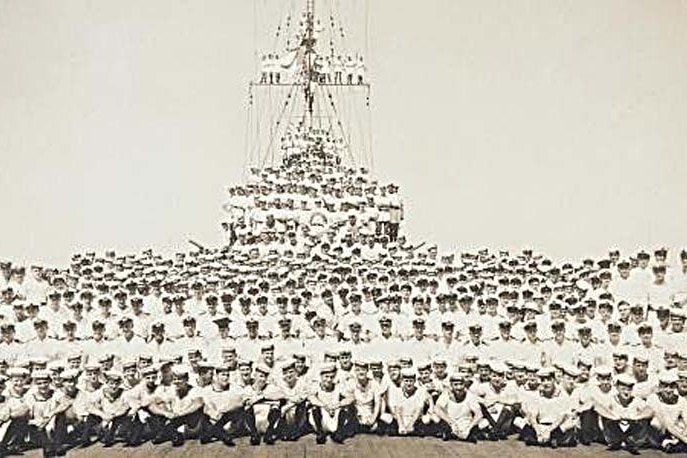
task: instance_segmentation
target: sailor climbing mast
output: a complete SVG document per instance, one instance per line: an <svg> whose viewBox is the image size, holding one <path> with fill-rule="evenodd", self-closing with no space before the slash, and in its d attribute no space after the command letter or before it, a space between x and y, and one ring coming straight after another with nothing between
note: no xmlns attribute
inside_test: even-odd
<svg viewBox="0 0 687 458"><path fill-rule="evenodd" d="M342 163L355 166L371 166L370 87L365 74L366 69L361 42L354 44L346 30L340 5L332 0L305 0L300 2L299 13L292 10L282 16L271 39L259 48L268 52L262 54L259 78L249 84L249 121L247 133L247 166L261 168L280 164L286 159L287 151L295 151L291 146L294 134L302 135L308 132L327 132L337 146Z"/></svg>
<svg viewBox="0 0 687 458"><path fill-rule="evenodd" d="M314 61L316 56L314 46L315 42L314 29L315 0L306 0L306 37L305 41L306 73L306 78L304 82L306 104L308 108L308 126L312 126L313 111L315 92L313 89L313 83L315 78L314 67Z"/></svg>

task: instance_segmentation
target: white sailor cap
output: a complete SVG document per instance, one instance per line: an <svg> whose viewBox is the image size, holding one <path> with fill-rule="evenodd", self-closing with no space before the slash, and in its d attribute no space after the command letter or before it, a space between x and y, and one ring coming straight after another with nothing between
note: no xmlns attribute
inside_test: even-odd
<svg viewBox="0 0 687 458"><path fill-rule="evenodd" d="M41 379L50 379L51 375L50 371L46 369L36 369L38 370L34 370L31 374L31 377L36 380Z"/></svg>
<svg viewBox="0 0 687 458"><path fill-rule="evenodd" d="M668 384L668 385L676 383L679 381L679 377L676 371L672 370L668 370L661 372L658 377L658 379L659 383L664 384Z"/></svg>
<svg viewBox="0 0 687 458"><path fill-rule="evenodd" d="M636 384L636 382L634 378L628 374L621 374L617 376L616 380L616 384L619 384L632 387Z"/></svg>
<svg viewBox="0 0 687 458"><path fill-rule="evenodd" d="M62 372L61 371L60 378L63 380L75 380L77 379L79 375L79 371L76 369L67 369Z"/></svg>
<svg viewBox="0 0 687 458"><path fill-rule="evenodd" d="M503 363L495 361L492 362L488 364L491 371L497 374L504 375L507 371L507 367Z"/></svg>
<svg viewBox="0 0 687 458"><path fill-rule="evenodd" d="M563 364L559 367L563 373L572 377L578 377L580 374L580 370L576 367L570 364Z"/></svg>
<svg viewBox="0 0 687 458"><path fill-rule="evenodd" d="M546 367L544 368L540 368L537 372L537 376L541 378L547 378L552 377L556 374L555 373L554 369L550 367Z"/></svg>
<svg viewBox="0 0 687 458"><path fill-rule="evenodd" d="M410 378L415 379L416 377L416 372L414 369L410 368L406 368L401 370L401 378L406 379L406 378Z"/></svg>
<svg viewBox="0 0 687 458"><path fill-rule="evenodd" d="M172 374L177 377L188 377L188 376L191 371L190 367L188 365L182 364L177 364L172 367Z"/></svg>

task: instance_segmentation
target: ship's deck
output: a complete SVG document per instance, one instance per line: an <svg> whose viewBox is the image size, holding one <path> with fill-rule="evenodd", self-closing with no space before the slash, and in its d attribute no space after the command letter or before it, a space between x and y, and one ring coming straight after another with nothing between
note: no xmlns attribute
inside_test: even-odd
<svg viewBox="0 0 687 458"><path fill-rule="evenodd" d="M469 444L453 442L444 442L435 438L395 438L371 436L360 436L347 440L345 444L339 445L329 442L325 445L315 445L314 436L310 435L294 443L279 442L273 446L262 445L257 447L249 446L246 438L237 439L237 446L231 449L220 443L201 445L195 440L188 441L183 447L176 449L169 444L154 446L148 443L136 448L128 448L118 445L109 449L104 449L99 445L94 445L86 449L70 451L68 455L76 457L90 457L101 455L116 457L136 457L140 458L157 457L213 457L238 456L242 458L273 457L352 457L398 458L407 457L418 458L454 456L459 457L501 457L540 457L551 456L584 458L585 457L624 457L632 455L624 451L614 452L607 452L603 446L597 445L555 449L529 447L515 440ZM656 450L644 450L641 455L645 457L668 456ZM32 451L24 456L40 456L40 452Z"/></svg>

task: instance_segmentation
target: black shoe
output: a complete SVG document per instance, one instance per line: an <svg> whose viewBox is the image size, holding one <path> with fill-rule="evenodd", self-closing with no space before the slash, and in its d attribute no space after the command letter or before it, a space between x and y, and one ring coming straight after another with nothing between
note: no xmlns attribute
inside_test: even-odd
<svg viewBox="0 0 687 458"><path fill-rule="evenodd" d="M343 444L344 440L344 439L341 434L336 433L334 434L332 434L331 437L332 441L338 444Z"/></svg>
<svg viewBox="0 0 687 458"><path fill-rule="evenodd" d="M611 444L605 449L608 451L617 451L622 449L621 444Z"/></svg>
<svg viewBox="0 0 687 458"><path fill-rule="evenodd" d="M557 449L559 445L557 439L553 439L553 437L550 441L550 448L555 449Z"/></svg>
<svg viewBox="0 0 687 458"><path fill-rule="evenodd" d="M326 442L326 435L322 434L318 434L316 437L316 443L319 445L325 444Z"/></svg>
<svg viewBox="0 0 687 458"><path fill-rule="evenodd" d="M93 441L89 438L83 438L85 439L81 439L78 444L78 447L82 448L86 448L92 445L93 443Z"/></svg>
<svg viewBox="0 0 687 458"><path fill-rule="evenodd" d="M632 445L628 445L627 447L626 445L626 451L633 455L640 455L640 453L636 446Z"/></svg>
<svg viewBox="0 0 687 458"><path fill-rule="evenodd" d="M261 441L261 440L260 436L251 436L250 439L250 443L253 447L254 446L260 445Z"/></svg>
<svg viewBox="0 0 687 458"><path fill-rule="evenodd" d="M212 436L208 435L201 435L199 439L199 443L204 445L209 443L213 440Z"/></svg>
<svg viewBox="0 0 687 458"><path fill-rule="evenodd" d="M162 435L157 435L159 436L154 437L151 441L152 444L157 445L161 444L167 441L168 439Z"/></svg>
<svg viewBox="0 0 687 458"><path fill-rule="evenodd" d="M233 447L236 445L231 437L224 437L222 440L223 444L228 447Z"/></svg>
<svg viewBox="0 0 687 458"><path fill-rule="evenodd" d="M185 440L182 434L178 433L173 436L171 443L173 447L180 447L184 445L185 441Z"/></svg>

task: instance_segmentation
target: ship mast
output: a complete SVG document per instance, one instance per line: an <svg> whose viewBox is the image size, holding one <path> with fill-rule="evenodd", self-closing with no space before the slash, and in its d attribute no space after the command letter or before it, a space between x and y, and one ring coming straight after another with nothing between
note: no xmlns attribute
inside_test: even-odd
<svg viewBox="0 0 687 458"><path fill-rule="evenodd" d="M315 0L306 0L306 26L305 49L306 70L305 74L306 80L304 83L304 92L306 104L308 112L308 126L312 126L313 111L315 91L313 89L313 82L315 78L314 71L314 67L315 51L314 47L315 43L314 34L314 16Z"/></svg>
<svg viewBox="0 0 687 458"><path fill-rule="evenodd" d="M258 78L249 83L249 100L248 125L246 136L247 164L251 167L262 168L269 164L275 164L285 157L286 151L295 151L294 138L299 137L298 145L309 141L327 131L339 154L339 159L347 161L349 165L371 165L370 103L370 85L365 75L365 65L359 47L354 61L351 55L357 48L345 40L344 25L339 16L338 0L298 0L298 11L293 22L291 12L282 17L274 35L263 49L268 49L268 53L262 55ZM330 18L327 24L316 18L316 12ZM329 43L329 53L324 52L325 43ZM339 52L335 56L335 43ZM348 52L347 60L342 56Z"/></svg>

